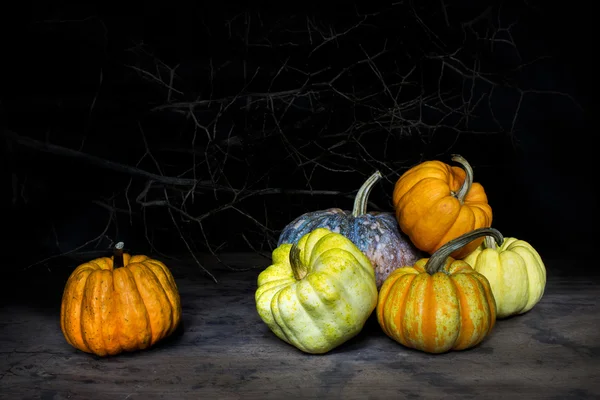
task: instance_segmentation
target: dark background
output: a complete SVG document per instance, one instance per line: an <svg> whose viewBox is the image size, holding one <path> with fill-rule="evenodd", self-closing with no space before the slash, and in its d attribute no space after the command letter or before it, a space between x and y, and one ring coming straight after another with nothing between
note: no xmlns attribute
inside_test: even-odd
<svg viewBox="0 0 600 400"><path fill-rule="evenodd" d="M91 258L122 239L130 252L172 255L204 252L273 251L280 229L303 212L333 207L351 209L354 191L378 168L385 176L371 194L370 209L391 211L391 192L399 174L417 163L435 158L450 163L450 154L461 154L474 166L475 180L483 184L494 212L494 225L505 235L527 240L546 258L591 258L592 230L596 215L596 196L592 182L592 88L592 4L464 1L400 2L383 5L315 2L276 7L164 3L157 5L116 6L41 2L14 14L10 35L5 35L0 117L5 128L2 143L2 212L8 237L5 268L37 270L74 266L72 259L55 256L65 253Z"/></svg>

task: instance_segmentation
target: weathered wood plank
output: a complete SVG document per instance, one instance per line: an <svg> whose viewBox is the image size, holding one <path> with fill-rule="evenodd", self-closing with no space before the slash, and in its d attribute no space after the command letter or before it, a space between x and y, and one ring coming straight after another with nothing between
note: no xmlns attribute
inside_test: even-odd
<svg viewBox="0 0 600 400"><path fill-rule="evenodd" d="M262 322L255 311L253 297L257 275L269 262L262 258L230 256L234 267L256 267L242 272L217 269L218 285L202 276L196 267L186 264L173 269L183 300L183 325L178 333L150 350L103 359L77 351L65 343L58 322L60 296L68 271L53 274L61 278L48 279L41 276L19 286L15 281L9 285L15 291L31 295L39 287L44 287L39 298L6 296L0 311L0 399L229 399L334 398L359 399L412 398L499 398L513 395L522 398L564 399L575 398L600 398L600 279L550 274L546 292L541 302L528 314L500 321L486 341L474 349L440 355L430 355L404 348L385 336L372 317L359 336L326 355L306 355L277 339ZM552 272L553 262L547 262L548 269Z"/></svg>

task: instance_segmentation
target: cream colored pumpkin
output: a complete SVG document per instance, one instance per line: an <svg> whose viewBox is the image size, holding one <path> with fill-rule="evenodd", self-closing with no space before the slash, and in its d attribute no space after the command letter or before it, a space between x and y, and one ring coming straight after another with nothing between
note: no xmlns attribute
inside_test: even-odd
<svg viewBox="0 0 600 400"><path fill-rule="evenodd" d="M340 345L360 332L368 318L376 307L378 295L374 270L370 261L349 239L338 233L334 233L324 228L318 228L301 237L297 244L282 244L273 251L271 265L259 274L255 299L258 314L275 335L284 341L307 353L325 353Z"/></svg>
<svg viewBox="0 0 600 400"><path fill-rule="evenodd" d="M544 293L546 282L546 268L539 254L528 242L511 237L505 238L501 246L497 247L491 238L487 237L485 241L477 248L463 259L477 271L485 276L490 283L496 301L498 318L505 318L513 315L522 314L532 309L541 299Z"/></svg>

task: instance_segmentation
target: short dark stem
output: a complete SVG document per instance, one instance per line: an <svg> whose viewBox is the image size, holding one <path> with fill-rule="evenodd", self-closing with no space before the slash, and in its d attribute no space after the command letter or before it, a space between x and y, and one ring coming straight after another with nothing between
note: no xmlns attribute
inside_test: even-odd
<svg viewBox="0 0 600 400"><path fill-rule="evenodd" d="M491 236L486 236L484 240L485 242L485 247L491 249L496 249L497 247L496 243ZM501 243L500 244L501 246Z"/></svg>
<svg viewBox="0 0 600 400"><path fill-rule="evenodd" d="M300 256L300 249L297 244L293 244L289 255L289 259L290 263L294 276L296 280L301 280L305 277L308 272L308 268L302 263Z"/></svg>
<svg viewBox="0 0 600 400"><path fill-rule="evenodd" d="M463 183L456 196L460 203L463 204L464 200L472 185L473 181L473 172L472 168L465 158L459 155L453 155L451 160L457 162L462 165L464 169L466 174L465 179Z"/></svg>
<svg viewBox="0 0 600 400"><path fill-rule="evenodd" d="M445 264L447 259L452 253L468 244L472 241L482 236L493 237L500 246L503 243L504 239L501 233L494 228L479 228L462 235L448 242L438 249L428 260L424 268L428 273L432 275L441 270Z"/></svg>
<svg viewBox="0 0 600 400"><path fill-rule="evenodd" d="M115 246L114 250L113 263L113 269L119 268L124 266L123 255L124 242L118 242Z"/></svg>
<svg viewBox="0 0 600 400"><path fill-rule="evenodd" d="M357 192L354 203L352 215L355 217L366 214L367 210L368 198L371 191L375 183L381 179L383 175L379 172L381 171L377 171L369 177Z"/></svg>

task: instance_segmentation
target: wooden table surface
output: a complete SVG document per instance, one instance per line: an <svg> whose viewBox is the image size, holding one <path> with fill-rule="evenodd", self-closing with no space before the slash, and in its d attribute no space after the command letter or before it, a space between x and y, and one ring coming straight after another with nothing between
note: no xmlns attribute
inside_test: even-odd
<svg viewBox="0 0 600 400"><path fill-rule="evenodd" d="M569 262L545 260L549 276L545 295L535 308L525 315L498 321L491 335L478 347L466 351L432 355L405 348L385 336L372 316L359 336L325 355L307 355L275 337L257 315L253 298L258 273L270 263L268 259L252 254L233 254L223 257L230 267L247 269L239 272L214 264L208 257L202 260L216 275L218 283L206 278L192 262L169 262L179 287L183 305L183 324L178 333L150 350L102 359L76 350L66 343L59 327L60 300L65 282L74 265L52 270L32 269L22 276L3 280L0 313L0 399L7 399L246 399L325 399L458 398L462 399L507 398L575 399L600 398L600 277L569 273Z"/></svg>

